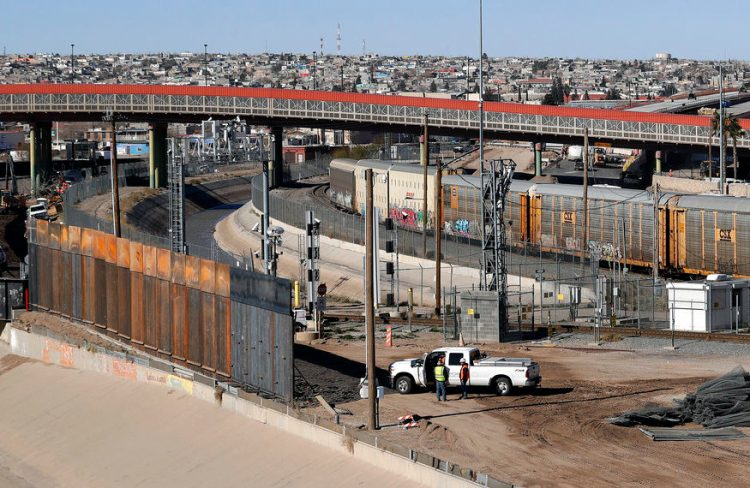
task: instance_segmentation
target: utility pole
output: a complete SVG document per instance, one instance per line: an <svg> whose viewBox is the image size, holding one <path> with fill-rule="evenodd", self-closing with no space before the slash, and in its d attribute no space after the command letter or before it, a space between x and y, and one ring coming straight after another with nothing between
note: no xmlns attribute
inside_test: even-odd
<svg viewBox="0 0 750 488"><path fill-rule="evenodd" d="M71 42L71 66L70 79L70 83L73 84L74 82L74 60L75 62L74 55L74 48L75 44Z"/></svg>
<svg viewBox="0 0 750 488"><path fill-rule="evenodd" d="M427 191L428 179L429 152L428 129L428 114L426 110L423 116L423 135L422 133L423 149L421 155L423 170L423 212L422 247L422 255L426 257L427 249L426 241L427 241L428 209Z"/></svg>
<svg viewBox="0 0 750 488"><path fill-rule="evenodd" d="M105 121L107 120L111 121L112 133L110 157L111 167L112 202L113 210L113 229L115 237L121 237L120 215L119 194L119 184L117 158L116 123L116 114L109 112L103 117Z"/></svg>
<svg viewBox="0 0 750 488"><path fill-rule="evenodd" d="M588 128L584 128L584 163L583 186L583 238L582 247L584 257L587 253L589 247L588 243L589 239L588 216L588 180L589 158L588 153L589 149L588 142Z"/></svg>
<svg viewBox="0 0 750 488"><path fill-rule="evenodd" d="M470 91L470 57L467 56L466 60L467 64L466 79L467 79L466 88L466 100L470 99L469 98Z"/></svg>
<svg viewBox="0 0 750 488"><path fill-rule="evenodd" d="M365 173L366 179L366 251L365 266L366 288L365 292L366 312L367 371L368 391L368 431L377 429L376 418L376 408L377 396L375 363L374 302L374 266L373 257L374 243L373 175L372 169L367 169Z"/></svg>
<svg viewBox="0 0 750 488"><path fill-rule="evenodd" d="M435 284L435 314L439 317L441 314L441 240L442 218L442 172L440 159L438 157L437 164L435 195Z"/></svg>
<svg viewBox="0 0 750 488"><path fill-rule="evenodd" d="M725 195L726 193L726 152L724 132L725 132L724 121L725 115L723 85L723 68L721 64L719 66L719 89L720 93L719 106L719 120L720 156L719 154L720 162L720 194Z"/></svg>
<svg viewBox="0 0 750 488"><path fill-rule="evenodd" d="M208 87L208 71L207 67L208 63L207 54L207 43L204 43L204 85Z"/></svg>
<svg viewBox="0 0 750 488"><path fill-rule="evenodd" d="M317 52L313 50L313 89L317 91Z"/></svg>
<svg viewBox="0 0 750 488"><path fill-rule="evenodd" d="M653 283L655 287L658 278L659 264L659 233L660 229L659 222L659 212L660 190L658 183L654 185L653 196L653 208L654 210L652 232L653 238L653 260L652 267Z"/></svg>
<svg viewBox="0 0 750 488"><path fill-rule="evenodd" d="M263 252L264 270L266 274L271 274L271 265L273 258L271 254L269 218L270 207L269 200L269 160L264 158L262 161L263 173L262 179L263 187L263 213L261 230L263 234Z"/></svg>

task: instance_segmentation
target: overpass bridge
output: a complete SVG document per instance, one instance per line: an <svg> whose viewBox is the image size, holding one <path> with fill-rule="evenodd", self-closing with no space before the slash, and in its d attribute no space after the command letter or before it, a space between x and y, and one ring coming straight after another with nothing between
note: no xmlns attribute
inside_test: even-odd
<svg viewBox="0 0 750 488"><path fill-rule="evenodd" d="M685 113L697 110L702 107L719 106L720 94L717 93L705 95L700 95L692 99L683 97L675 99L671 99L653 103L626 108L626 111L656 113ZM737 104L747 103L750 98L750 92L742 92L736 90L724 93L724 101L731 103L730 108ZM736 114L744 114L746 111L741 111Z"/></svg>
<svg viewBox="0 0 750 488"><path fill-rule="evenodd" d="M0 86L0 120L32 123L32 172L36 177L51 160L51 121L99 121L106 113L114 113L126 120L149 122L151 150L150 173L152 186L163 186L166 181L166 145L160 142L166 137L166 123L198 121L208 118L244 118L249 124L271 126L275 137L274 153L280 156L282 127L319 127L396 132L418 132L422 130L426 113L431 134L475 136L479 128L478 102L397 96L296 90L198 86L76 84L19 84ZM626 111L485 102L485 131L487 137L540 142L546 141L580 144L586 128L592 142L605 142L626 147L685 148L720 144L716 136L709 142L710 118L704 116L630 112ZM750 150L750 136L746 135L738 141L738 148ZM272 181L281 173L279 168L273 168ZM750 132L750 119L741 125Z"/></svg>

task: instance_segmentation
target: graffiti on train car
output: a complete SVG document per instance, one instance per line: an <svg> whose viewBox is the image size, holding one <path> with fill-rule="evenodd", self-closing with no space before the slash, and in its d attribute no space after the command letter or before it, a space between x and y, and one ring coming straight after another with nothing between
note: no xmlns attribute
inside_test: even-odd
<svg viewBox="0 0 750 488"><path fill-rule="evenodd" d="M401 208L397 207L390 207L390 218L394 220L394 222L403 227L417 228L420 229L423 227L423 213L421 210L417 211L411 208L405 207ZM427 215L428 219L428 228L431 228L432 212L428 211Z"/></svg>
<svg viewBox="0 0 750 488"><path fill-rule="evenodd" d="M338 191L330 190L330 198L332 201L340 206L350 209L352 208L352 195L350 192Z"/></svg>
<svg viewBox="0 0 750 488"><path fill-rule="evenodd" d="M468 236L471 234L471 230L473 226L472 222L466 219L458 219L454 221L445 221L445 232L456 235Z"/></svg>
<svg viewBox="0 0 750 488"><path fill-rule="evenodd" d="M589 250L603 259L619 259L622 257L620 248L610 243L594 241L589 241Z"/></svg>

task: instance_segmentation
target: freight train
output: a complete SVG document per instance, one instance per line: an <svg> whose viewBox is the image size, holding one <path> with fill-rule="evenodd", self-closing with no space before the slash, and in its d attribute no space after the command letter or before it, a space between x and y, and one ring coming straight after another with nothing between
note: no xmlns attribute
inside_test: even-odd
<svg viewBox="0 0 750 488"><path fill-rule="evenodd" d="M750 199L730 196L661 194L654 212L654 194L648 191L596 185L588 187L588 242L584 243L583 187L576 185L546 184L515 180L511 184L504 211L508 247L519 248L530 245L544 252L554 252L577 256L594 252L603 260L619 261L633 268L653 268L656 246L660 273L667 275L706 275L720 272L750 278ZM329 195L332 202L351 211L364 214L365 190L365 169L372 168L374 173L374 203L382 216L389 215L399 226L420 230L423 224L423 171L418 164L386 161L338 159L331 161ZM442 230L447 234L479 241L482 233L480 180L478 176L451 174L447 169L442 176ZM429 166L427 184L427 229L434 228L436 168Z"/></svg>

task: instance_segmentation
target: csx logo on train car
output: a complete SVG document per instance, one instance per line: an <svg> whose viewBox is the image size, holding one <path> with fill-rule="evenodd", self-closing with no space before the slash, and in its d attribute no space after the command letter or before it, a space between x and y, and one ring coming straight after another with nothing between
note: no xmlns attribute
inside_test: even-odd
<svg viewBox="0 0 750 488"><path fill-rule="evenodd" d="M562 212L561 213L561 221L564 223L575 224L575 212L571 211L564 211Z"/></svg>
<svg viewBox="0 0 750 488"><path fill-rule="evenodd" d="M716 241L734 242L734 229L726 229L716 228L716 238L715 236Z"/></svg>

